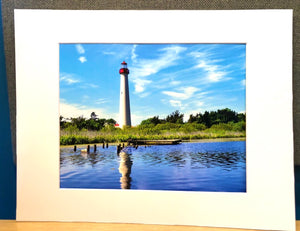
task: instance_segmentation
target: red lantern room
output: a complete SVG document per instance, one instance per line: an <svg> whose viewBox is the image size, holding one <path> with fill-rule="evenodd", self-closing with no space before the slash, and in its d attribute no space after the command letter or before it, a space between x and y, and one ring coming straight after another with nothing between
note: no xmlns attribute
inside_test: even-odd
<svg viewBox="0 0 300 231"><path fill-rule="evenodd" d="M121 64L121 69L119 71L120 74L129 74L129 69L127 68L127 64L124 60Z"/></svg>

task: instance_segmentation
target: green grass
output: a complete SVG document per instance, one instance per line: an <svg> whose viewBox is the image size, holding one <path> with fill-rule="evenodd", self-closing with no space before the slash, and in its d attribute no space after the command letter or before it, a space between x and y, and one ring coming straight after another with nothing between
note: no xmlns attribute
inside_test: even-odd
<svg viewBox="0 0 300 231"><path fill-rule="evenodd" d="M244 131L233 126L224 125L220 124L207 129L198 130L199 128L195 129L191 128L187 128L182 126L177 126L167 129L163 127L158 129L156 126L126 128L122 130L110 127L99 131L90 131L84 130L80 131L76 130L72 131L61 130L60 143L62 145L85 144L108 142L110 143L121 142L125 142L129 139L146 140L180 139L185 140L202 139L225 138L231 138L246 137L245 131Z"/></svg>

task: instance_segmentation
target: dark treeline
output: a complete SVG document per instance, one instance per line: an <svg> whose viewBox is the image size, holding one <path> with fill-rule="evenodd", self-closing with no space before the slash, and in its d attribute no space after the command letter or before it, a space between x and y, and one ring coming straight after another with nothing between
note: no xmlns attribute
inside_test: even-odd
<svg viewBox="0 0 300 231"><path fill-rule="evenodd" d="M163 119L160 119L159 116L155 116L142 121L138 127L142 128L155 126L166 127L163 125L169 125L173 124L178 126L192 124L196 125L202 130L208 128L215 127L215 125L230 124L238 124L240 129L238 130L245 130L245 125L246 115L243 113L238 113L230 109L226 108L220 110L201 113L197 113L196 115L191 114L187 122L183 122L184 115L177 110L173 112ZM71 118L67 119L60 116L60 128L64 130L71 130L69 131L79 130L98 131L108 127L113 129L116 122L114 119L99 119L97 115L93 112L92 112L89 119L83 117Z"/></svg>
<svg viewBox="0 0 300 231"><path fill-rule="evenodd" d="M247 116L243 113L238 113L230 109L227 108L219 110L215 111L209 111L211 112L206 111L202 114L203 113L198 113L195 115L191 114L189 117L188 121L185 123L194 123L201 124L205 125L206 128L210 128L213 124L214 125L222 123L232 123L245 122ZM176 111L167 116L165 119L161 119L157 116L141 121L141 125L155 124L153 125L168 123L184 124L183 119L185 114L181 114L177 109Z"/></svg>

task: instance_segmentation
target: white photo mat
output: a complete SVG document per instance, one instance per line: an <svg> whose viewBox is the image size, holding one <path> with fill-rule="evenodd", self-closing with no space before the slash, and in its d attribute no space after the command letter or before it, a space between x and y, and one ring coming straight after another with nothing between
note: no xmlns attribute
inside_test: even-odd
<svg viewBox="0 0 300 231"><path fill-rule="evenodd" d="M198 11L71 11L49 10L15 10L16 74L17 114L17 221L61 221L106 222L210 226L276 230L295 230L295 218L293 161L292 86L292 10ZM60 189L59 165L59 43L246 43L246 104L247 122L246 153L247 193L191 192L132 190L66 189Z"/></svg>

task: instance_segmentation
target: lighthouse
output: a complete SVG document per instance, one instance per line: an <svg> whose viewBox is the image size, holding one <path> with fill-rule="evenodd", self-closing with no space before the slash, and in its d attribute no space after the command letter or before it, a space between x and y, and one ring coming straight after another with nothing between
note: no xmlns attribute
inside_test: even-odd
<svg viewBox="0 0 300 231"><path fill-rule="evenodd" d="M119 115L119 127L122 128L124 127L122 126L131 126L131 122L130 105L129 92L128 79L129 69L127 68L127 64L124 60L121 64L121 67L119 71L120 77L120 96Z"/></svg>

